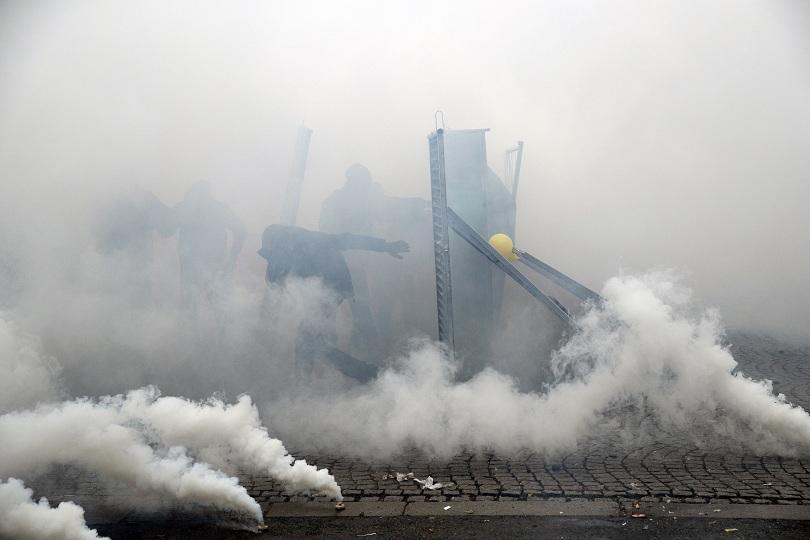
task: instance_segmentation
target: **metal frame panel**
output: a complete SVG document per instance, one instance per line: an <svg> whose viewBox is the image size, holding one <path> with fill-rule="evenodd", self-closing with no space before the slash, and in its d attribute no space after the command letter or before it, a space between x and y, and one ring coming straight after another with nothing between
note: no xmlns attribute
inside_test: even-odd
<svg viewBox="0 0 810 540"><path fill-rule="evenodd" d="M454 350L453 310L452 295L452 286L450 260L450 247L444 149L444 129L438 129L428 137L429 144L433 234L437 301L438 335L439 341L447 347L447 351L452 357Z"/></svg>

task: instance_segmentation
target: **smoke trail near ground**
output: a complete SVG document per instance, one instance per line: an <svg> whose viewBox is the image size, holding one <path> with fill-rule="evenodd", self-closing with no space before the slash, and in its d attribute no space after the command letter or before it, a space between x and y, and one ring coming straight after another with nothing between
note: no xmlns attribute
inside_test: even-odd
<svg viewBox="0 0 810 540"><path fill-rule="evenodd" d="M430 455L447 457L464 448L512 452L526 448L551 454L572 450L580 440L607 424L641 430L652 424L664 429L690 428L686 435L701 443L713 438L784 456L810 452L810 415L773 394L769 381L757 382L735 372L736 362L723 340L722 326L716 311L696 309L689 292L670 273L660 272L639 276L622 276L609 279L603 290L604 303L593 306L576 322L574 334L551 358L556 380L545 392L520 392L514 380L489 368L464 383L453 382L456 365L448 362L434 345L424 343L385 372L370 386L326 401L317 395L302 396L269 406L266 411L273 425L295 443L356 452L370 456L390 456L414 445Z"/></svg>
<svg viewBox="0 0 810 540"><path fill-rule="evenodd" d="M154 429L165 444L181 446L192 449L204 460L220 468L238 468L252 473L267 474L280 482L290 493L314 493L342 500L341 492L333 476L326 470L309 465L303 460L296 460L288 454L281 441L271 438L261 423L257 410L249 396L241 396L235 404L228 405L219 400L213 399L203 403L196 403L176 397L166 397L155 399L155 391L131 392L124 409L134 417L146 422Z"/></svg>
<svg viewBox="0 0 810 540"><path fill-rule="evenodd" d="M104 397L97 402L83 399L52 405L43 405L34 410L13 412L0 417L0 440L4 441L0 454L0 476L30 474L50 464L77 464L89 470L96 471L104 477L129 483L137 493L166 494L181 502L205 506L225 511L232 511L249 520L262 523L262 514L258 505L238 483L236 478L229 477L201 462L195 462L182 447L164 447L160 453L150 446L145 427L133 423L123 412L129 398L122 396Z"/></svg>
<svg viewBox="0 0 810 540"><path fill-rule="evenodd" d="M72 502L63 502L54 508L49 505L47 499L43 498L36 502L32 500L33 491L24 486L23 482L11 477L7 482L0 481L0 538L7 538L17 540L94 540L100 538L95 530L90 529L86 526L83 509Z"/></svg>
<svg viewBox="0 0 810 540"><path fill-rule="evenodd" d="M232 406L215 399L200 404L174 397L160 397L157 388L148 387L120 395L103 397L96 401L82 399L49 405L41 405L34 410L11 412L0 417L0 476L23 475L38 471L50 464L77 464L106 478L123 481L130 485L136 494L163 494L188 505L200 505L236 514L243 522L263 523L262 510L236 479L210 466L251 473L268 474L280 481L291 493L313 493L341 499L340 489L331 475L289 455L280 440L271 438L262 426L256 409L249 397L243 396ZM132 496L132 504L137 507L137 497Z"/></svg>

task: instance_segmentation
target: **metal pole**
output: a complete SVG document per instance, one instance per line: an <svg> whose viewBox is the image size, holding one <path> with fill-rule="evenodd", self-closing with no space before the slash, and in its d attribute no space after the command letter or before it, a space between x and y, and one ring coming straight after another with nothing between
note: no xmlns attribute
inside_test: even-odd
<svg viewBox="0 0 810 540"><path fill-rule="evenodd" d="M280 224L294 226L296 223L300 204L301 192L306 166L310 141L312 133L311 129L301 126L298 133L295 149L291 175L286 188Z"/></svg>
<svg viewBox="0 0 810 540"><path fill-rule="evenodd" d="M445 345L448 354L452 358L454 354L454 337L452 291L450 256L450 247L444 149L444 129L438 129L428 137L429 145L433 232L437 305L438 333L439 341Z"/></svg>

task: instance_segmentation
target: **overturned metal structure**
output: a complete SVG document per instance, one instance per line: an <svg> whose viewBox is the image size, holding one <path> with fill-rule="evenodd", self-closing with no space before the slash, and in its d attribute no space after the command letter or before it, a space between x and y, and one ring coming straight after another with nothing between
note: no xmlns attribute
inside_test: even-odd
<svg viewBox="0 0 810 540"><path fill-rule="evenodd" d="M487 240L493 234L502 233L515 237L516 199L523 149L522 142L506 154L507 168L511 189L487 166L485 130L453 130L437 129L429 138L430 169L438 327L439 341L444 344L449 354L464 357L462 377L471 376L485 365L490 353L491 336L501 306L505 276L509 277L563 321L570 321L571 314L557 299L542 291L511 262L489 244ZM599 301L596 293L528 253L516 250L522 263L582 301Z"/></svg>

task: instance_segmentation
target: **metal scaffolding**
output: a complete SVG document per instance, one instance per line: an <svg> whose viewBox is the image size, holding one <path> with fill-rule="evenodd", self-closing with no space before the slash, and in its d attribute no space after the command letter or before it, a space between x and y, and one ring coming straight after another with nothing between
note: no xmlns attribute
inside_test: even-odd
<svg viewBox="0 0 810 540"><path fill-rule="evenodd" d="M454 347L452 290L450 255L450 244L447 211L448 212L445 169L444 146L444 129L437 129L429 138L430 170L433 225L433 236L437 298L438 332L439 341L446 346L449 354L453 355Z"/></svg>
<svg viewBox="0 0 810 540"><path fill-rule="evenodd" d="M543 292L511 262L489 244L481 233L489 234L493 231L480 231L452 208L448 198L445 144L446 130L438 129L429 136L430 171L433 223L433 236L437 301L439 341L445 345L449 354L453 355L456 351L458 337L455 333L453 305L452 262L463 265L455 278L477 280L476 284L481 286L477 294L486 294L486 285L493 286L494 281L484 279L477 273L470 274L466 265L474 264L476 269L480 265L474 258L481 256L500 271L494 273L508 276L561 320L567 323L572 320L570 312L555 298ZM598 294L526 252L515 250L519 261L583 301L600 301ZM514 153L513 167L507 170L512 184L510 194L513 198L516 194L518 185L523 146L522 142L509 153ZM467 197L459 200L470 208L483 208L486 213L488 200L482 200L476 204L475 191L468 189L462 193ZM458 316L478 319L486 318L489 314L477 311L473 314L462 312ZM455 246L451 255L451 231L465 242ZM496 309L495 303L471 304L467 301L466 306L474 306L479 311L487 306ZM473 258L459 258L460 250L470 249ZM488 214L484 213L482 224L492 227L486 220ZM476 196L488 196L486 189ZM474 219L481 221L481 216L472 213ZM465 164L453 163L456 169ZM452 182L459 182L454 175ZM469 285L460 281L461 286Z"/></svg>

